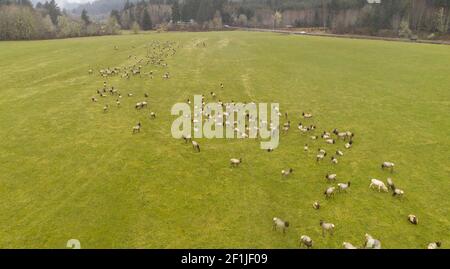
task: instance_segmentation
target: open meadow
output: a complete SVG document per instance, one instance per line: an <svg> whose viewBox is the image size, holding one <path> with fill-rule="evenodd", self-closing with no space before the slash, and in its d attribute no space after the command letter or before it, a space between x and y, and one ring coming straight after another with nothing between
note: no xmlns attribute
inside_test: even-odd
<svg viewBox="0 0 450 269"><path fill-rule="evenodd" d="M366 232L382 242L382 248L426 248L430 242L441 241L443 248L450 248L450 46L330 38L233 31L197 33L156 33L24 42L0 42L0 248L66 248L67 239L79 239L82 248L299 248L300 235L309 235L314 241L314 248L341 248L344 241L362 248ZM172 137L171 126L176 117L169 112L174 104L194 99L194 94L204 94L207 101L213 101L210 92L214 92L220 101L280 103L280 123L284 125L286 111L292 126L288 132L281 132L280 145L272 153L260 149L260 141L252 139L195 139L201 146L201 152L196 152L191 145ZM99 70L109 68L130 66L146 56L155 44L171 44L172 53L165 58L167 65L146 65L140 75L100 77ZM345 141L336 138L336 144L326 144L320 134L335 129L354 132L352 148L344 149ZM389 176L404 193L404 197L393 197L392 193L368 188L372 177L385 182ZM122 94L119 107L115 96L100 97L95 91L103 88L104 80ZM351 181L351 187L326 200L324 192L327 188ZM272 230L274 216L290 222L285 234ZM334 235L323 236L319 220L335 224ZM304 135L296 126L300 123L318 127ZM318 148L324 148L328 153L324 160L316 162ZM337 165L330 161L336 150L344 151ZM406 219L409 214L417 215L420 224L414 226ZM380 166L385 160L396 164L393 172ZM234 168L230 166L230 158L242 158L242 164ZM336 182L327 182L326 173L337 174ZM148 107L135 110L135 103L148 101ZM140 132L133 135L132 129L140 121L142 125ZM289 168L295 170L288 176L282 176L280 171ZM312 119L303 119L302 112L312 113ZM313 201L320 201L321 209L314 210ZM164 72L169 72L171 78L163 79ZM317 140L310 139L311 135L319 135Z"/></svg>

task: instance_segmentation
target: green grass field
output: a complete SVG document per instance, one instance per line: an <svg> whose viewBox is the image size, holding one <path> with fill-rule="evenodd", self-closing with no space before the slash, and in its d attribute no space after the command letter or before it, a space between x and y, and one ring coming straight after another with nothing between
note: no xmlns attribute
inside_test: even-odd
<svg viewBox="0 0 450 269"><path fill-rule="evenodd" d="M82 248L299 248L298 238L305 233L314 239L315 248L341 248L343 240L362 247L365 232L382 241L383 248L425 248L429 242L441 241L445 249L450 245L450 46L239 32L212 32L208 33L175 33L128 35L44 41L0 42L0 248L65 248L67 240L74 238L80 240ZM259 141L251 140L199 139L202 153L196 153L182 141L172 138L170 128L175 117L170 115L171 106L199 94L208 95L213 89L223 101L279 102L282 112L287 110L294 124L288 134L282 135L279 148L270 153L260 150ZM179 42L178 52L168 60L171 79L162 80L163 69L155 66L155 79L133 77L129 80L114 77L107 80L124 94L133 91L134 97L123 97L121 109L115 106L115 99L107 97L94 104L90 99L104 83L99 74L89 75L87 70L129 65L128 55L144 55L148 44L154 40ZM316 134L336 128L355 132L354 145L333 168L329 159L317 165L315 159L317 148L322 147L331 152L344 147L342 141L330 146L301 134L296 127L303 111L313 112L314 118L305 122L317 124ZM390 176L406 194L403 200L367 188L371 178L385 179ZM327 201L322 194L329 185L324 177L327 172L337 172L339 182L352 181L350 191ZM271 230L274 216L290 221L286 235ZM336 224L335 236L321 237L320 219ZM149 109L137 112L132 106L143 99L144 92L150 93ZM392 175L379 167L382 161L395 161L396 169ZM235 157L245 160L239 168L231 169L228 160ZM289 167L295 168L294 174L287 179L281 178L280 171ZM140 134L132 135L130 130L140 120L144 127ZM406 221L409 213L419 217L419 225L415 226ZM312 208L314 200L319 200L323 207L317 211ZM159 116L154 121L148 118L150 110ZM110 112L102 113L104 104L111 104ZM311 145L309 154L302 151L305 143ZM206 49L194 45L206 41ZM222 91L219 86L222 81L226 85Z"/></svg>

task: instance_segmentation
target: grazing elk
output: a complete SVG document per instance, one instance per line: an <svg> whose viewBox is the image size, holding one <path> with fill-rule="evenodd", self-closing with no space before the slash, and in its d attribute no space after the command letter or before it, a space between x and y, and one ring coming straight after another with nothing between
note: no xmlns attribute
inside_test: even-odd
<svg viewBox="0 0 450 269"><path fill-rule="evenodd" d="M286 170L282 170L281 172L282 176L286 177L293 173L294 170L291 168L290 168Z"/></svg>
<svg viewBox="0 0 450 269"><path fill-rule="evenodd" d="M140 122L135 126L133 128L133 134L138 133L140 133L141 127L141 123Z"/></svg>
<svg viewBox="0 0 450 269"><path fill-rule="evenodd" d="M192 141L192 145L194 150L198 152L200 152L200 148L199 144L195 141Z"/></svg>
<svg viewBox="0 0 450 269"><path fill-rule="evenodd" d="M304 246L308 248L308 249L313 247L313 241L309 236L303 235L300 238L300 246L304 245Z"/></svg>
<svg viewBox="0 0 450 269"><path fill-rule="evenodd" d="M322 228L322 234L324 237L326 232L330 233L330 235L333 235L334 233L335 225L331 223L327 223L322 220L320 220L320 225Z"/></svg>
<svg viewBox="0 0 450 269"><path fill-rule="evenodd" d="M395 164L391 162L384 162L381 164L381 168L384 169L390 169L391 171L392 172L393 172Z"/></svg>
<svg viewBox="0 0 450 269"><path fill-rule="evenodd" d="M236 167L240 165L242 162L242 158L236 159L237 158L232 158L231 160L230 158L230 163L232 167Z"/></svg>
<svg viewBox="0 0 450 269"><path fill-rule="evenodd" d="M366 241L365 242L365 248L368 249L381 249L381 242L379 240L375 239L370 235L369 234L365 234Z"/></svg>
<svg viewBox="0 0 450 269"><path fill-rule="evenodd" d="M326 198L327 199L332 197L333 196L334 196L335 191L335 187L330 187L326 189L324 193L324 194Z"/></svg>
<svg viewBox="0 0 450 269"><path fill-rule="evenodd" d="M284 221L279 218L275 217L273 219L273 230L281 229L283 232L284 235L286 230L290 225L288 221Z"/></svg>
<svg viewBox="0 0 450 269"><path fill-rule="evenodd" d="M408 214L408 221L412 224L417 225L418 223L418 218L414 215L410 214L409 216Z"/></svg>
<svg viewBox="0 0 450 269"><path fill-rule="evenodd" d="M369 188L377 187L379 192L381 192L381 189L386 192L388 192L388 189L385 184L381 181L377 179L371 179L371 184L370 182Z"/></svg>

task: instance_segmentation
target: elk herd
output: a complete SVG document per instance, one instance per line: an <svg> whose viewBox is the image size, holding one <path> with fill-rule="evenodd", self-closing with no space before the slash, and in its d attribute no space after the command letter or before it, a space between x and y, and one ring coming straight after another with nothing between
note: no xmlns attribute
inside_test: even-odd
<svg viewBox="0 0 450 269"><path fill-rule="evenodd" d="M168 41L164 42L157 41L153 41L146 46L146 55L142 57L135 55L129 55L127 60L131 63L123 67L111 67L99 70L99 73L102 78L106 80L115 77L130 79L133 77L146 78L154 79L154 74L158 71L152 70L148 70L148 67L168 68L167 59L170 57L175 55L180 46L175 42ZM96 103L100 100L107 102L109 96L115 101L109 101L116 104L114 105L118 108L122 107L123 99L122 92L113 86L108 86L108 83L104 80L102 88L97 90L95 95L91 97L91 102ZM136 111L145 110L149 107L149 93L145 92L141 100L133 104ZM142 127L141 121L139 122L131 128L133 134L141 133ZM110 104L106 103L103 107L103 112L105 113L109 112L111 108ZM150 111L148 115L149 119L156 119L156 112ZM135 96L133 92L127 92L126 95L130 100L134 100ZM170 79L169 72L166 71L162 76L163 79ZM93 75L95 70L91 68L87 71L89 75ZM116 51L120 51L119 47L115 45L114 50ZM137 49L133 45L132 49Z"/></svg>
<svg viewBox="0 0 450 269"><path fill-rule="evenodd" d="M311 141L303 145L303 152L307 154L312 151L317 165L328 161L331 170L338 165L340 161L354 145L355 135L352 131L335 129L328 131L323 131L316 133L317 126L312 123L314 116L311 112L302 112L297 132L306 136ZM176 53L179 46L174 42L164 42L154 41L147 46L147 53L145 57L129 55L128 60L133 62L125 67L119 67L107 68L99 70L100 76L104 79L115 76L126 79L145 76L152 80L156 71L152 70L146 71L146 66L156 66L164 68L168 66L166 59ZM336 195L353 195L349 191L355 183L349 180L335 183L342 178L336 173L329 172L323 177L328 185L323 192L323 198L330 201ZM105 81L102 88L97 90L96 94L90 98L93 103L97 103L101 100L107 100L108 96L114 100L117 108L121 107L124 102L121 91L113 86L108 87ZM392 192L393 197L401 198L405 196L405 192L394 184L393 180L389 177L386 182L372 177L368 183L369 188L377 192ZM149 96L147 92L138 97L137 103L133 92L127 92L126 95L136 111L144 111L149 109ZM348 242L343 242L342 247L346 249L364 248L369 249L381 249L381 241L366 233L364 244L358 247ZM321 230L322 236L332 236L338 232L336 224L323 220L319 220L316 227ZM275 216L272 220L274 231L278 230L285 234L291 226L290 222ZM314 248L314 241L309 235L300 235L299 240L299 245L308 248ZM281 126L283 135L291 131L291 121L287 112L283 113L277 112L287 120ZM200 144L189 136L183 136L184 143L192 145L193 151L201 154ZM235 156L229 160L230 169L238 169L243 163L243 157ZM320 146L315 154L312 144L318 144L321 140L324 145L340 146L337 150L329 152ZM395 166L394 162L384 161L381 165L381 169L393 175ZM281 177L286 180L295 172L293 167L285 167L281 172ZM247 115L245 126L247 131L239 134L244 138L248 137L249 128L248 123L256 120ZM411 214L404 217L411 225L418 225L418 217ZM130 129L132 134L139 134L143 127L140 121ZM201 111L207 120L211 118L204 106L206 98L203 94ZM223 124L237 126L239 122L230 122L226 120L228 115L225 111L222 116L224 120ZM427 249L435 249L441 247L441 242L432 242L427 245ZM314 211L322 209L321 201L317 200L312 203ZM210 98L215 101L219 98L215 91L209 91ZM103 107L103 113L108 113L112 107L106 102ZM156 119L156 113L149 110L148 119ZM225 103L220 100L216 101L225 108L235 102ZM265 123L273 132L277 127L270 124L261 122L261 128ZM169 72L164 72L162 78L166 80L171 78ZM224 90L224 84L220 83L219 91ZM87 70L90 75L94 74L94 69ZM266 152L271 152L275 150L269 148ZM192 104L188 98L187 103ZM119 47L114 48L119 51Z"/></svg>
<svg viewBox="0 0 450 269"><path fill-rule="evenodd" d="M345 152L351 150L354 145L355 134L349 130L341 131L336 128L331 131L323 131L319 134L314 133L318 126L310 123L306 124L304 123L313 120L313 114L309 112L303 112L301 115L301 121L298 125L299 134L307 135L312 142L303 145L303 152L308 153L312 151L311 145L322 141L323 145L332 145L340 147L336 150L329 152L322 146L318 148L314 156L317 165L329 159L330 169L331 169L340 163L339 160L349 153ZM349 191L353 185L352 181L348 180L336 183L340 178L337 174L329 172L324 177L326 182L331 185L326 188L323 193L324 199L329 200L338 194L343 195ZM388 177L386 182L373 178L368 180L368 189L373 189L379 192L392 192L392 196L400 198L406 193L395 185L391 177ZM364 235L365 240L362 245L356 246L349 242L343 242L342 247L346 249L354 249L358 248L373 249L381 249L381 241L368 234ZM274 231L282 231L285 235L291 226L290 222L277 217L272 218ZM322 232L322 236L333 236L337 225L321 220L318 223ZM279 116L284 116L286 122L280 125L283 134L290 132L291 123L287 111L283 114L278 110ZM299 241L300 245L311 249L314 245L314 241L309 235L301 235ZM394 175L395 163L386 161L381 163L381 170ZM242 164L243 160L241 156L230 159L231 168L237 168ZM294 172L294 168L288 167L281 170L281 176L285 179L289 178ZM202 95L202 102L203 106L199 109L206 119L211 118L204 108L206 101L205 95ZM416 215L411 214L405 217L410 224L418 225L418 219ZM199 142L193 141L189 138L183 137L186 143L191 141L194 151L200 152ZM229 116L225 111L222 116L226 125L230 124L236 126L241 122L229 122L225 119ZM322 207L319 201L314 201L312 205L314 210L320 210ZM428 245L429 248L437 248L441 246L441 242L435 242ZM247 114L245 125L247 131L249 131L249 123L252 119ZM224 103L219 100L220 104L225 108L230 104L234 104L234 100L229 103ZM211 98L215 99L219 96L211 91ZM266 123L261 123L261 125L267 124L273 131L276 127ZM266 152L272 152L276 149L270 148ZM188 104L192 103L188 98ZM236 128L234 132L240 132Z"/></svg>
<svg viewBox="0 0 450 269"><path fill-rule="evenodd" d="M319 135L313 135L309 138L314 141L321 138L325 144L331 144L335 145L338 141L342 141L344 150L348 150L354 145L354 133L349 131L339 131L335 129L331 132L324 131ZM391 177L388 177L386 182L374 178L370 179L369 185L369 189L373 189L379 192L392 192L392 196L401 198L406 193L395 185ZM381 249L381 241L365 233L365 240L362 245L358 247L348 242L343 242L341 246L345 249L355 249L359 248L370 249ZM351 181L347 181L328 186L323 193L326 200L332 198L338 193L346 193L352 185ZM319 225L322 232L322 236L331 235L332 237L335 232L336 224L320 220ZM273 222L274 230L281 229L285 235L290 225L290 222L283 220L278 217L274 217ZM299 241L299 245L307 248L311 248L315 245L313 239L307 235L301 235ZM343 150L339 149L334 152L330 160L332 166L337 165L341 157L345 154ZM325 160L328 153L325 149L320 147L315 156L316 162L319 163ZM390 172L392 175L394 172L395 163L386 161L381 163L381 170ZM306 126L302 123L299 123L298 128L301 133L310 132L317 128L314 124ZM326 182L333 183L337 181L339 177L336 173L327 173L325 176ZM405 217L409 223L413 225L418 225L418 216L411 214ZM441 247L441 242L437 241L428 244L427 249L435 249ZM321 205L319 201L313 202L313 209L317 210L321 209ZM287 176L294 170L291 168L287 170L282 170L282 175ZM305 144L303 148L303 152L310 152L310 144ZM304 119L313 117L311 113L302 113Z"/></svg>

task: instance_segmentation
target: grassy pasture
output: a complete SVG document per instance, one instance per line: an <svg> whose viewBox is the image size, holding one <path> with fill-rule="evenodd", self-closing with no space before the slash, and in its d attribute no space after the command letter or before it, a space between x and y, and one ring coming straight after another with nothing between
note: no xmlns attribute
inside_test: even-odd
<svg viewBox="0 0 450 269"><path fill-rule="evenodd" d="M366 232L381 240L383 248L424 248L430 242L440 240L447 249L450 243L450 46L296 36L265 33L230 32L206 33L174 33L129 35L59 40L0 43L0 248L64 248L68 238L80 239L82 248L297 248L299 235L306 234L313 238L316 248L340 248L343 240L361 246ZM175 117L170 115L171 106L199 94L207 95L212 89L222 101L278 102L282 111L288 111L294 124L289 133L282 136L279 148L271 153L260 150L258 141L249 140L201 139L202 153L194 153L191 147L171 137L170 128ZM133 91L134 97L123 97L121 108L116 108L115 99L108 97L95 104L89 100L103 84L101 76L88 74L86 70L128 65L128 55L144 55L146 45L153 40L175 41L180 44L177 54L168 60L171 79L162 80L163 68L155 68L155 78L107 79L124 94ZM315 164L316 149L321 146L331 152L344 147L342 141L329 147L321 140L314 142L299 133L296 126L303 111L310 111L316 116L311 120L301 122L317 124L319 132L336 128L356 132L355 143L334 168L329 161ZM368 190L371 177L385 180L389 175L406 194L403 200L395 199L389 194ZM328 201L323 198L323 191L329 186L324 177L327 172L337 172L339 182L352 181L351 190ZM275 215L292 223L285 236L272 230L272 219ZM335 236L321 237L319 219L336 224ZM143 100L144 91L150 93L149 109L137 112L132 105ZM379 169L382 161L395 161L397 168L394 174ZM231 169L228 160L235 157L245 160L239 168ZM295 172L287 179L281 179L280 170L293 166ZM142 133L133 136L130 129L140 120L143 124ZM419 217L419 226L410 225L405 218L410 213ZM321 200L322 208L316 212L311 206L314 200ZM158 114L156 121L148 118L149 110ZM304 143L310 144L311 153L302 152ZM102 108L107 102L112 108L104 114ZM207 42L206 49L194 45L201 41ZM220 81L226 85L223 91L219 88Z"/></svg>

